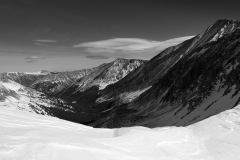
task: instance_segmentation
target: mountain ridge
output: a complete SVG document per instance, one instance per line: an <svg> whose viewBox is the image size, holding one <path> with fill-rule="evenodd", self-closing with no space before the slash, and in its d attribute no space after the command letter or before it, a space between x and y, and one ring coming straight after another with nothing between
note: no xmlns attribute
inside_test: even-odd
<svg viewBox="0 0 240 160"><path fill-rule="evenodd" d="M229 21L221 20L214 24L222 24L220 25L215 25L216 28L209 29L201 34L200 34L192 39L186 41L179 45L180 46L175 52L173 48L169 48L153 58L147 63L151 63L160 56L166 52L170 51L170 53L164 55L178 55L178 58L170 69L165 72L167 73L159 77L157 82L151 87L144 92L140 94L140 96L125 104L121 100L118 96L112 103L109 108L108 113L102 113L102 118L98 119L95 123L91 124L96 127L119 127L136 125L153 126L177 125L178 126L187 125L201 120L210 116L235 106L240 102L236 99L239 97L238 90L234 93L225 91L222 98L226 95L227 96L234 94L234 96L225 100L227 106L220 108L215 105L221 101L221 95L218 95L219 100L213 100L204 111L199 111L200 116L192 117L192 120L187 120L183 121L183 119L173 118L179 116L178 114L181 110L182 118L184 114L188 117L193 114L191 108L189 113L182 108L188 108L187 104L191 102L187 96L189 93L181 91L185 88L193 87L188 85L191 81L192 77L188 77L192 74L195 76L194 79L198 79L199 75L206 78L210 77L213 73L217 75L221 74L218 68L209 64L214 64L214 60L207 65L209 59L206 57L213 57L218 61L222 62L217 65L220 67L221 63L225 64L229 61L236 67L231 69L235 70L233 75L237 73L238 67L237 61L239 60L238 56L239 50L236 48L239 48L239 21ZM198 100L192 101L200 105L192 104L193 109L196 107L204 109L203 101L204 97L208 97L212 94L220 94L220 91L216 93L213 92L213 86L208 88L205 96L204 95L200 96ZM211 41L218 32L227 24L231 25L232 22L237 23L233 29L229 32L215 41ZM193 66L185 67L191 60L195 63L199 57L203 58L202 62L203 66L199 61L199 65L195 66L194 72L189 72ZM197 70L200 68L206 66L212 66L208 69L212 73L206 76L203 72ZM203 80L205 79L200 79L197 81L204 82L197 84L203 87L207 87L209 82ZM216 108L211 111L205 115L205 112L209 107ZM230 51L235 51L236 62L231 55ZM153 119L158 120L158 123L153 124ZM111 94L111 85L107 88ZM186 79L180 76L187 74ZM227 74L221 78L227 79ZM103 98L112 100L113 98L105 97ZM199 95L202 91L197 88ZM177 108L179 108L177 112L172 111ZM185 55L182 51L182 47L185 51ZM206 71L207 67L201 70ZM222 55L225 59L219 57ZM119 81L120 87L122 81ZM223 48L224 45L227 48ZM132 75L130 74L126 78ZM235 80L236 85L238 84Z"/></svg>
<svg viewBox="0 0 240 160"><path fill-rule="evenodd" d="M141 125L151 127L171 125L182 126L189 125L221 112L237 105L240 100L239 87L237 82L239 69L240 21L228 20L223 19L217 21L211 25L205 30L196 36L177 45L166 49L148 61L133 59L117 59L110 63L106 63L92 69L69 72L56 72L52 73L46 71L41 74L33 74L11 73L0 74L0 78L13 80L30 88L35 89L45 94L52 104L60 106L59 108L51 107L48 110L52 115L60 118L97 127L106 127L111 128L127 126ZM225 106L216 106L224 101ZM5 88L1 91L8 93Z"/></svg>

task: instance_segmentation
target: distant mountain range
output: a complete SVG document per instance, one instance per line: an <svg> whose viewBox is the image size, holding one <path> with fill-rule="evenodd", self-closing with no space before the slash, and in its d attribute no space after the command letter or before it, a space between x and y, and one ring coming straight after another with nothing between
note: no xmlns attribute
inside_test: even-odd
<svg viewBox="0 0 240 160"><path fill-rule="evenodd" d="M185 126L195 123L226 110L235 107L240 101L240 62L240 21L228 20L219 20L198 35L182 43L168 48L157 55L148 61L129 59L118 59L113 62L104 64L94 68L69 72L49 72L45 71L33 74L29 73L4 73L0 74L0 78L1 82L0 87L0 102L6 105L13 103L16 108L17 104L27 103L20 109L25 109L36 113L46 114L75 122L86 124L96 127L104 127L113 128L139 125L148 127L169 126ZM8 86L19 86L14 89ZM24 96L27 101L18 97Z"/></svg>
<svg viewBox="0 0 240 160"><path fill-rule="evenodd" d="M87 93L90 88L96 88L96 92L92 94L98 94L98 90L104 89L107 85L112 84L122 79L129 73L147 61L141 60L129 59L118 59L113 62L100 65L91 69L85 69L76 71L66 72L53 72L43 71L35 73L18 73L20 72L2 73L0 75L0 90L2 94L0 94L0 102L6 106L18 108L24 110L41 114L45 114L69 120L81 122L83 118L85 122L85 120L88 115L82 117L78 105L80 103L77 96L80 94L84 94L85 100L91 100L91 96L89 97ZM85 107L85 110L89 110L89 108ZM60 98L64 97L64 99Z"/></svg>

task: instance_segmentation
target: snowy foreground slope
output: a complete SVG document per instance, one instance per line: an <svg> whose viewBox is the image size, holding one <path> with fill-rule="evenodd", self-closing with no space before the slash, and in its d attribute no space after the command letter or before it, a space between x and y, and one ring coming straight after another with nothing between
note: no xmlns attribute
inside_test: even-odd
<svg viewBox="0 0 240 160"><path fill-rule="evenodd" d="M170 127L150 129L142 127L136 127L117 129L97 129L47 116L39 115L6 107L1 106L0 111L0 160L9 160L13 159L20 160L94 160L183 160L237 160L240 156L240 106L195 124L188 127Z"/></svg>

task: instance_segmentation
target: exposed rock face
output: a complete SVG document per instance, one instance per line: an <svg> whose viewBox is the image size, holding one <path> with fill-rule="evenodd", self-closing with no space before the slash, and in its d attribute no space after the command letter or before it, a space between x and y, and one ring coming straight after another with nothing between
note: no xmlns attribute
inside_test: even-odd
<svg viewBox="0 0 240 160"><path fill-rule="evenodd" d="M208 117L236 106L240 100L240 85L239 81L240 65L239 66L240 58L240 21L219 20L205 31L201 34L177 46L169 48L161 53L117 83L108 87L102 92L102 97L112 103L106 111L102 113L101 118L91 124L96 127L116 127L142 125L150 127L175 125L176 126L185 126L202 120ZM130 92L149 87L151 87L130 102L123 104L119 98L120 93L126 92L123 86L128 86L128 92Z"/></svg>

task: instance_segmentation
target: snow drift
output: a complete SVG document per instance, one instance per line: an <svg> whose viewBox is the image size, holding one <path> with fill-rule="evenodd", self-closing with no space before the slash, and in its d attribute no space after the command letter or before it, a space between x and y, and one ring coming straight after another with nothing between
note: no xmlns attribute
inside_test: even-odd
<svg viewBox="0 0 240 160"><path fill-rule="evenodd" d="M86 160L147 160L224 160L235 160L239 159L240 153L240 106L217 115L203 121L187 127L168 127L151 129L143 127L135 127L116 129L97 129L47 116L39 115L11 108L1 106L0 115L0 160L9 160L13 159L22 160L77 160L81 159Z"/></svg>

